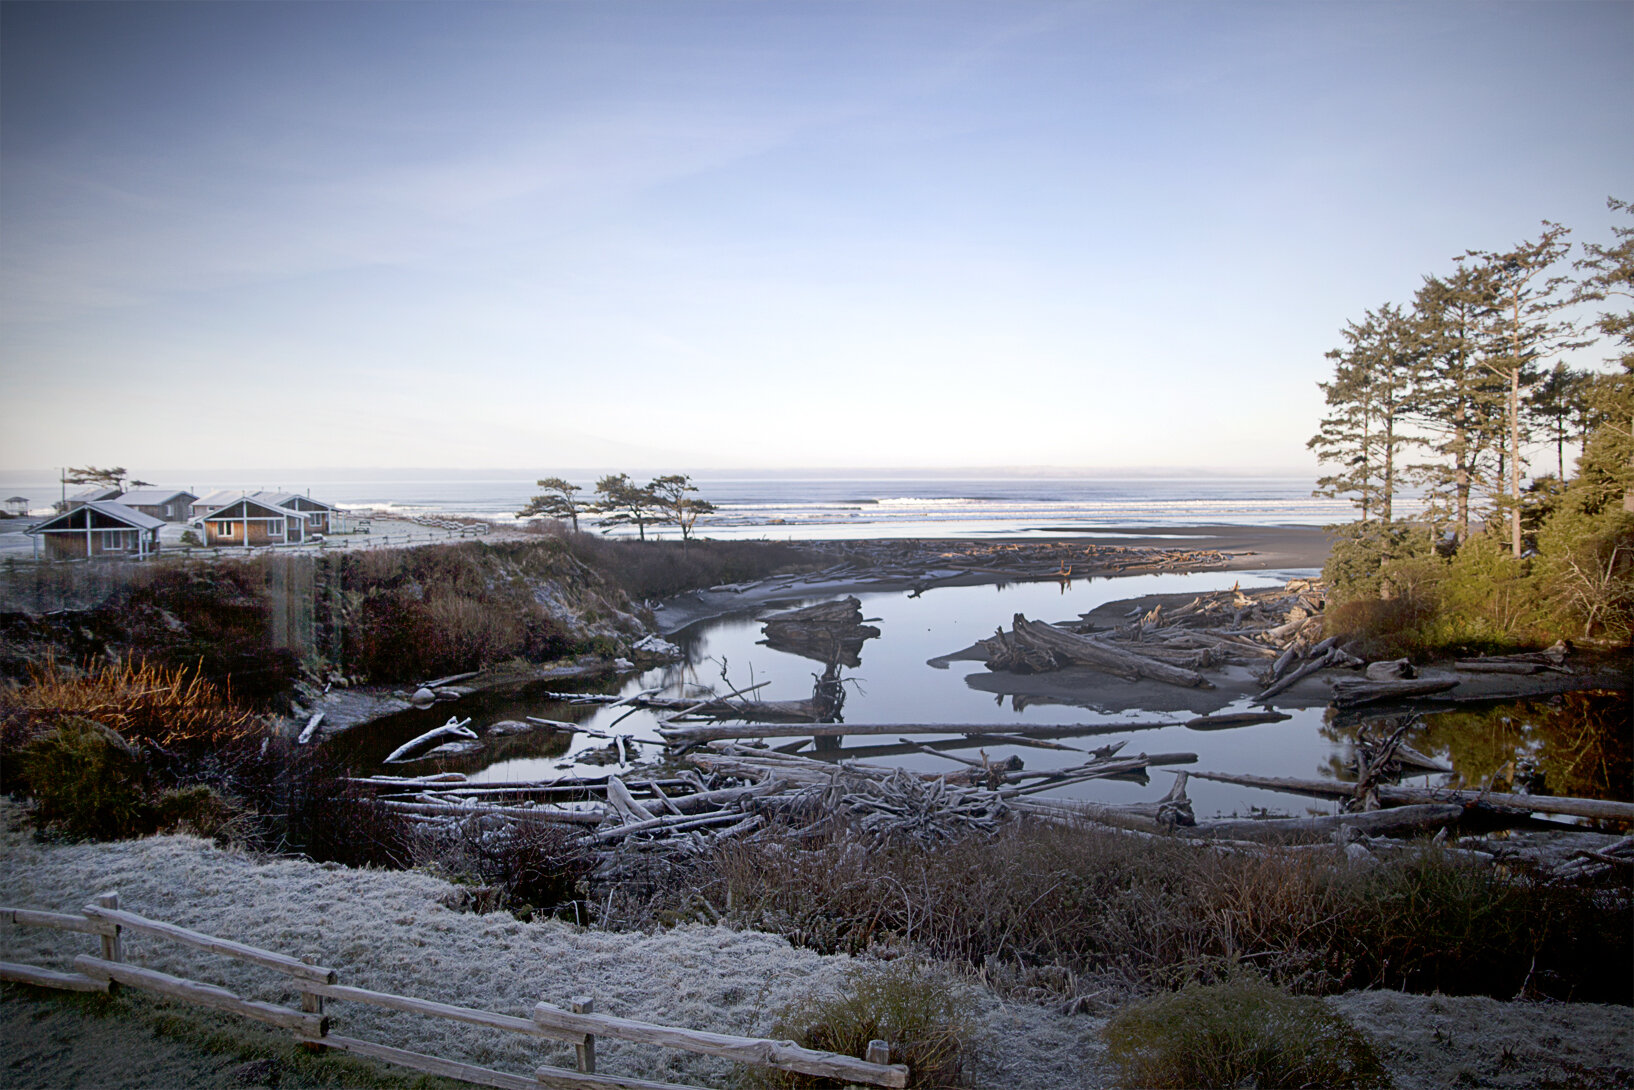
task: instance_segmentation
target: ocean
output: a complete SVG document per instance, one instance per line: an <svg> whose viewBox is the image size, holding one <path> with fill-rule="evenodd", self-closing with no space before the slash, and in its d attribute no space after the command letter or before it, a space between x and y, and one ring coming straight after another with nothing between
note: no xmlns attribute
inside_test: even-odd
<svg viewBox="0 0 1634 1090"><path fill-rule="evenodd" d="M803 475L699 474L693 478L698 497L714 503L717 513L700 520L697 529L702 536L799 539L973 535L1041 532L1091 535L1098 530L1207 524L1320 526L1354 519L1354 509L1345 501L1312 497L1313 480L1299 477L1140 477L836 473ZM535 472L319 470L191 471L162 475L157 483L202 494L213 489L302 491L346 509L406 515L469 516L508 521L537 490ZM44 512L62 488L43 474L0 473L0 493L27 497L31 511ZM589 497L595 478L573 479Z"/></svg>

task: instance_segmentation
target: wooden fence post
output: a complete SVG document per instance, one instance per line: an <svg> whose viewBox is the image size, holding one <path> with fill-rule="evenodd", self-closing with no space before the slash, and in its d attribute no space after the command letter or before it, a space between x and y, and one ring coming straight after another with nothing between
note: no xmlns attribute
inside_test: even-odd
<svg viewBox="0 0 1634 1090"><path fill-rule="evenodd" d="M575 1045L578 1071L589 1074L595 1073L595 1035L586 1034L583 1043ZM593 1014L594 1002L591 996L578 996L571 999L569 1008L576 1014Z"/></svg>
<svg viewBox="0 0 1634 1090"><path fill-rule="evenodd" d="M101 940L102 958L107 961L116 962L123 962L121 931L120 925L115 924L112 935L102 935ZM97 896L94 900L99 907L117 910L120 904L118 892L109 892Z"/></svg>
<svg viewBox="0 0 1634 1090"><path fill-rule="evenodd" d="M301 994L301 1011L319 1015L324 1015L324 998L305 989L304 984ZM302 1045L304 1050L310 1053L319 1053L325 1051L325 1046L312 1043L306 1043ZM317 955L307 954L300 957L302 963L308 965L318 965Z"/></svg>

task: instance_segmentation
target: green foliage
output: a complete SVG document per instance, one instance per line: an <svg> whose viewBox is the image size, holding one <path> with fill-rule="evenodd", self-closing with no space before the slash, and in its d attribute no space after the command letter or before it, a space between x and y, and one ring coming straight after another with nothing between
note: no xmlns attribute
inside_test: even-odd
<svg viewBox="0 0 1634 1090"><path fill-rule="evenodd" d="M1634 635L1634 514L1610 507L1593 514L1584 510L1583 504L1567 502L1548 522L1538 536L1541 556L1536 567L1545 605L1560 626L1584 637L1603 636L1626 644Z"/></svg>
<svg viewBox="0 0 1634 1090"><path fill-rule="evenodd" d="M1108 1024L1104 1032L1111 1060L1120 1067L1125 1085L1154 1088L1315 1087L1386 1088L1391 1083L1368 1039L1319 1000L1289 995L1257 979L1245 976L1218 985L1194 986L1123 1008Z"/></svg>
<svg viewBox="0 0 1634 1090"><path fill-rule="evenodd" d="M791 1039L805 1047L862 1058L872 1040L885 1040L890 1047L889 1062L910 1065L909 1087L955 1087L972 1047L974 1002L968 990L947 974L910 957L878 965L855 965L834 991L805 998L777 1012L770 1036ZM843 1081L756 1069L748 1073L747 1085L783 1087L839 1087Z"/></svg>
<svg viewBox="0 0 1634 1090"><path fill-rule="evenodd" d="M1343 602L1366 598L1387 598L1394 597L1386 570L1400 560L1429 557L1433 552L1427 528L1406 523L1373 521L1330 528L1331 544L1329 556L1323 568L1323 577L1334 602Z"/></svg>
<svg viewBox="0 0 1634 1090"><path fill-rule="evenodd" d="M75 839L113 840L145 835L157 827L156 814L149 800L148 776L139 750L109 728L88 719L76 717L64 720L54 729L29 741L16 756L23 787L35 802L32 820Z"/></svg>

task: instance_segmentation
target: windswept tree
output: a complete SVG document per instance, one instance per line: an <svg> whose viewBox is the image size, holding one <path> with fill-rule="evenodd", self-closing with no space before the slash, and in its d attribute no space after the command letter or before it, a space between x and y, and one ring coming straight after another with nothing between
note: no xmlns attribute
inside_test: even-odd
<svg viewBox="0 0 1634 1090"><path fill-rule="evenodd" d="M104 468L92 466L66 468L61 479L64 484L83 485L87 484L122 489L128 474L125 467L110 467Z"/></svg>
<svg viewBox="0 0 1634 1090"><path fill-rule="evenodd" d="M1509 515L1512 555L1519 556L1522 550L1521 495L1522 394L1539 378L1541 365L1557 353L1584 344L1573 340L1576 328L1560 312L1573 302L1567 275L1551 272L1569 251L1568 228L1544 220L1542 235L1536 240L1523 242L1507 252L1470 251L1457 260L1471 263L1485 279L1491 304L1488 326L1493 335L1490 352L1481 358L1481 365L1507 385L1504 459L1507 464L1507 480L1499 483Z"/></svg>
<svg viewBox="0 0 1634 1090"><path fill-rule="evenodd" d="M1409 322L1398 306L1388 304L1366 314L1360 323L1350 322L1342 332L1346 345L1327 354L1334 362L1333 381L1320 384L1331 411L1307 446L1317 453L1319 461L1337 463L1338 471L1318 479L1316 495L1350 495L1361 511L1364 524L1373 516L1388 523L1393 517L1393 499L1402 481L1404 468L1399 457L1409 439L1403 427L1409 398L1419 367L1419 345Z"/></svg>
<svg viewBox="0 0 1634 1090"><path fill-rule="evenodd" d="M645 541L645 526L662 518L658 500L650 488L637 485L626 474L606 475L598 481L595 489L598 499L593 508L600 514L599 522L604 528L604 534L619 525L633 524L637 526L640 540Z"/></svg>
<svg viewBox="0 0 1634 1090"><path fill-rule="evenodd" d="M531 499L518 513L519 518L547 517L570 522L575 533L579 531L579 513L590 506L577 499L576 495L582 488L559 477L539 479L536 484L543 491Z"/></svg>
<svg viewBox="0 0 1634 1090"><path fill-rule="evenodd" d="M694 526L698 518L715 510L714 506L706 500L695 498L698 489L692 485L690 476L677 474L658 477L648 484L648 490L663 513L664 521L673 523L680 528L684 545L689 541Z"/></svg>

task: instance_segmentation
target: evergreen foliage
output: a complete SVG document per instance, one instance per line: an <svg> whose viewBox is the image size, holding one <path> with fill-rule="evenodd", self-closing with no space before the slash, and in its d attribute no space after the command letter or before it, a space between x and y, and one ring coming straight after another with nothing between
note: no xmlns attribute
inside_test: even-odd
<svg viewBox="0 0 1634 1090"><path fill-rule="evenodd" d="M1565 636L1627 641L1634 632L1634 316L1634 227L1614 227L1614 245L1586 244L1574 267L1584 275L1575 287L1561 271L1570 252L1566 228L1546 221L1539 236L1503 252L1471 251L1456 260L1452 274L1426 277L1408 312L1386 304L1345 327L1330 381L1321 384L1330 411L1309 446L1338 470L1318 480L1317 494L1348 496L1361 512L1360 523L1340 529L1325 572L1335 599L1329 628L1357 639L1373 653L1426 654L1450 648L1491 648L1548 643ZM1613 302L1594 327L1617 346L1616 373L1604 374L1547 362L1562 352L1586 346L1564 308L1582 302ZM1425 487L1425 513L1412 523L1396 521L1393 503L1404 476ZM1553 446L1555 472L1522 485L1528 444ZM1567 479L1566 444L1582 443L1574 477ZM1423 457L1403 470L1401 452L1409 446ZM1629 213L1629 204L1612 199L1612 210Z"/></svg>

